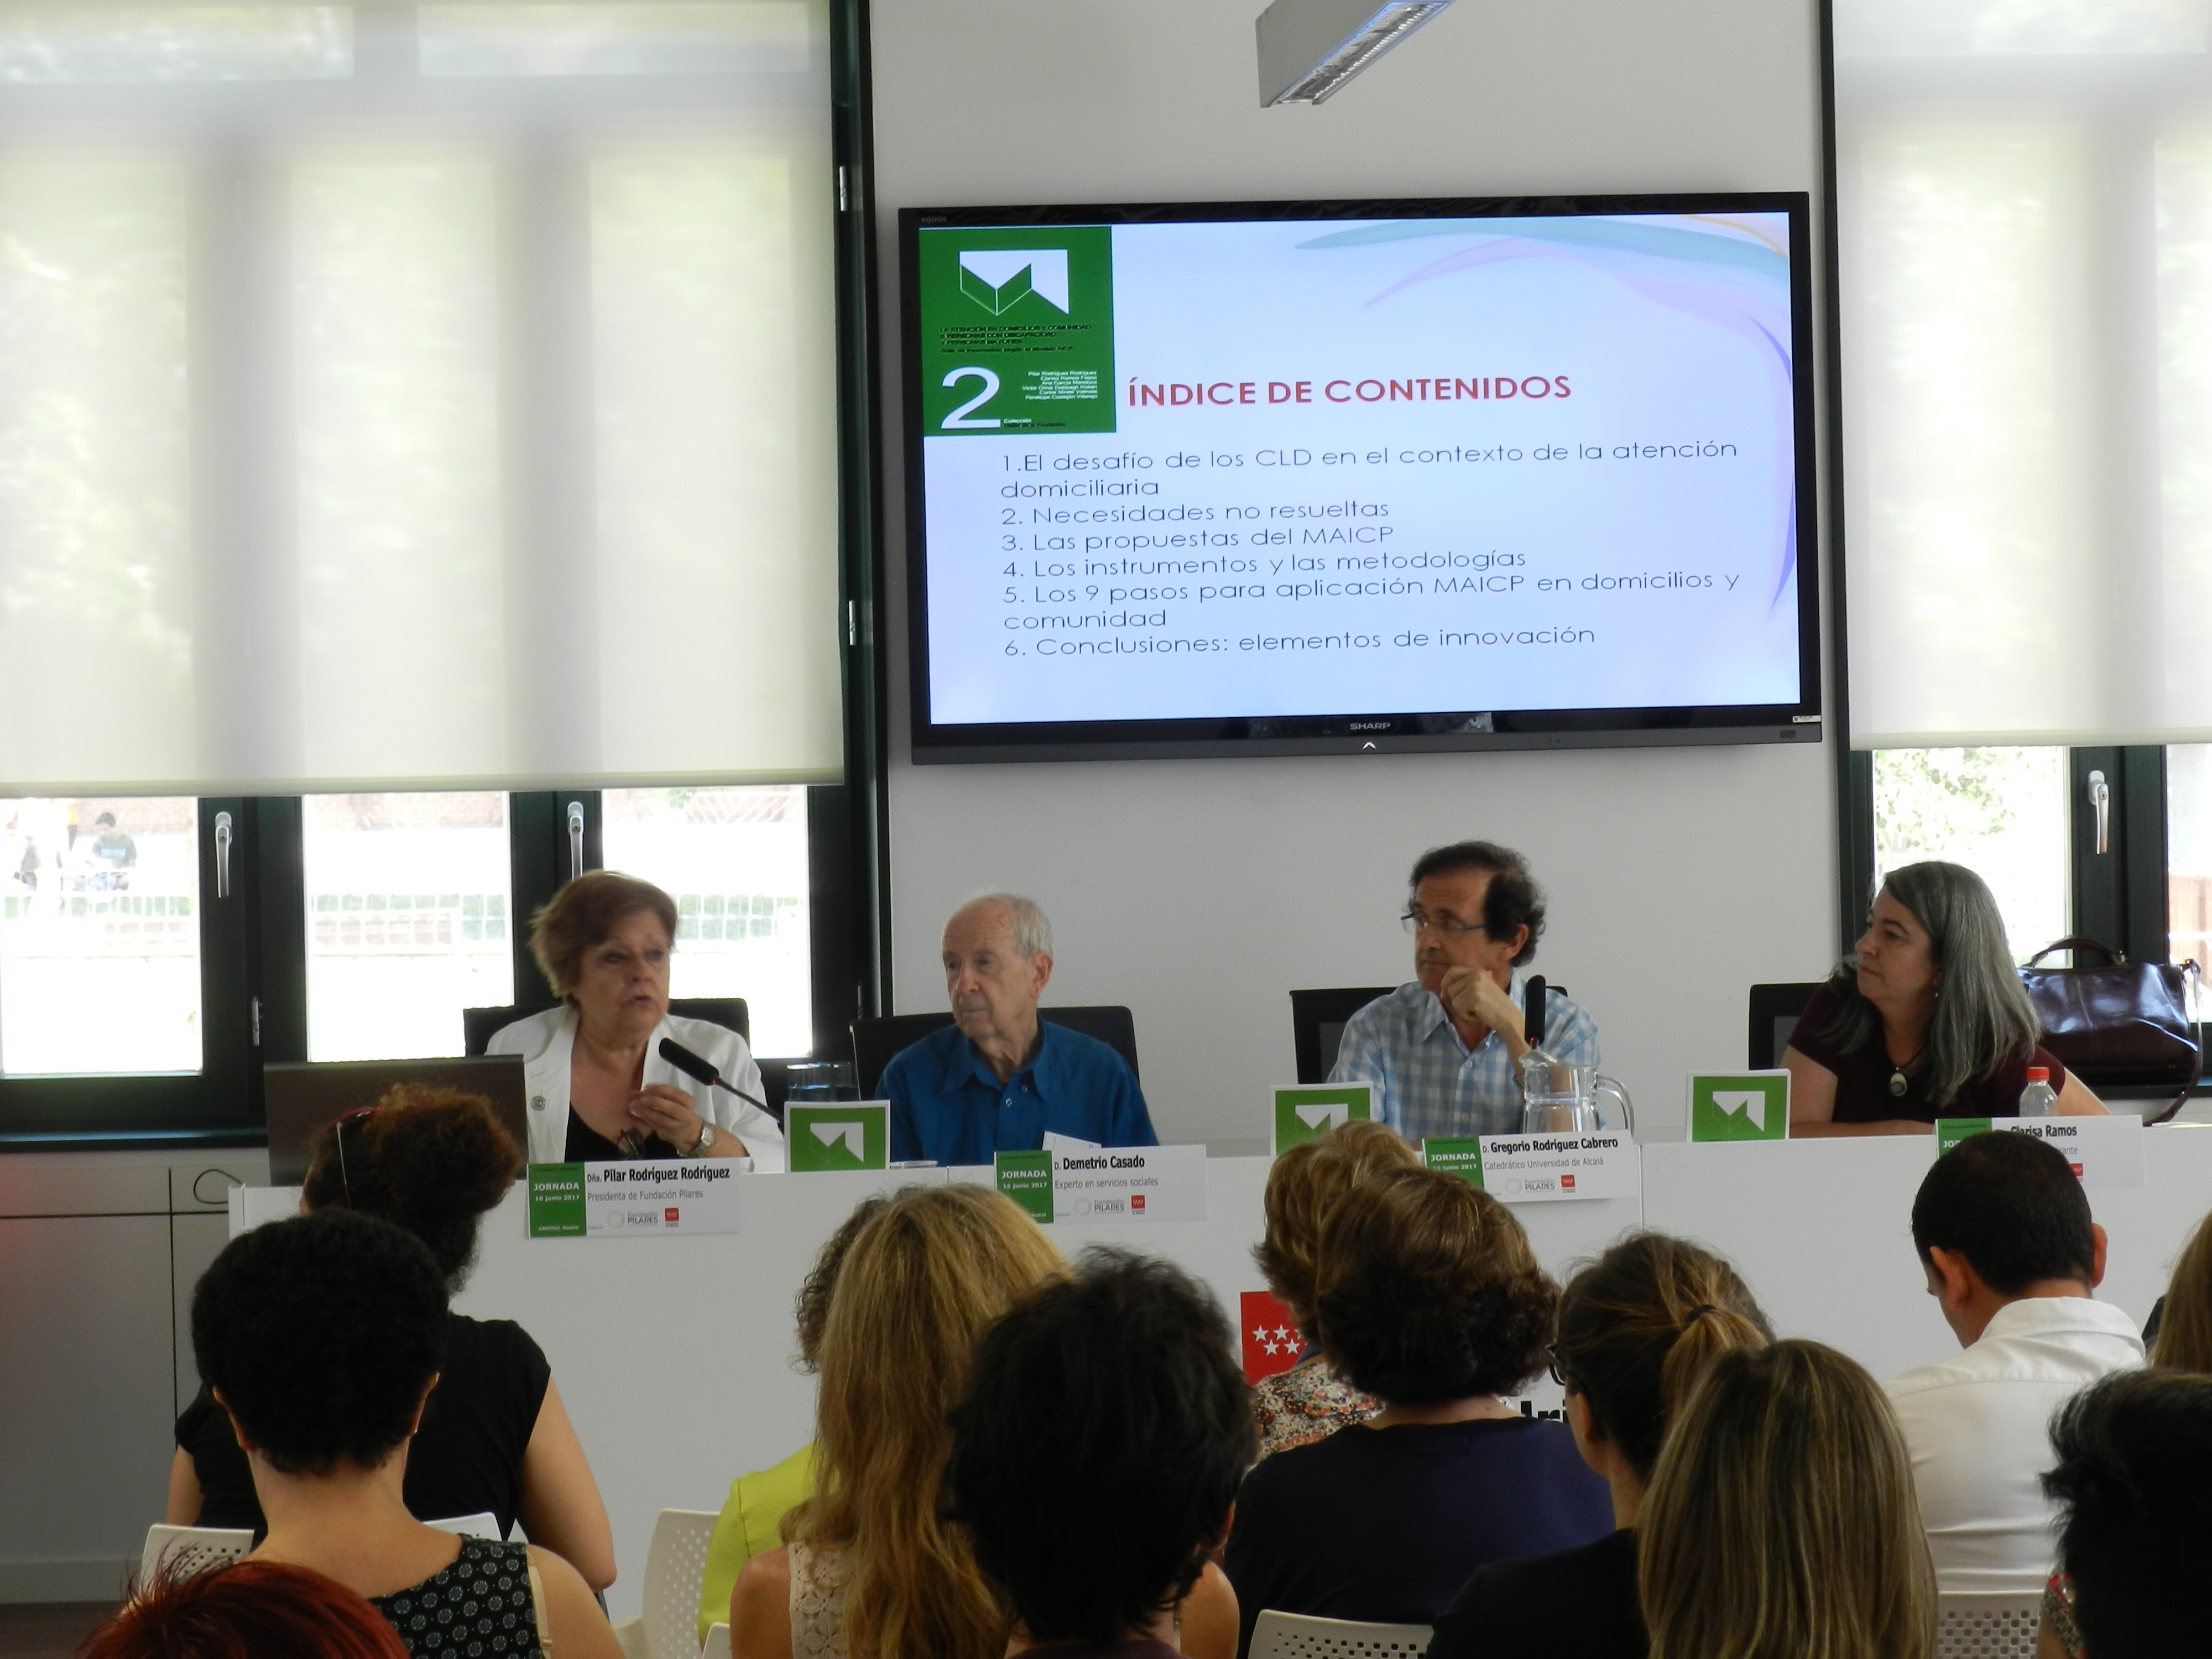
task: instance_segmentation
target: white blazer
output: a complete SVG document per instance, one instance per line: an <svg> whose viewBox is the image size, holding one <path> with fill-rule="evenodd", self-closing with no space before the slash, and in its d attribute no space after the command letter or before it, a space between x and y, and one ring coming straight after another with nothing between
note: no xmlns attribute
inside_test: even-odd
<svg viewBox="0 0 2212 1659"><path fill-rule="evenodd" d="M729 1083L757 1097L763 1095L762 1076L743 1036L708 1022L670 1016L664 1018L650 1035L641 1083L672 1085L690 1095L699 1115L722 1133L733 1133L746 1145L754 1170L782 1172L787 1166L782 1131L770 1115L724 1090L712 1088L676 1070L659 1054L659 1042L668 1036L706 1059ZM570 1103L571 1060L579 1014L566 1005L517 1021L495 1032L486 1047L489 1054L518 1054L524 1057L529 1128L530 1162L564 1162Z"/></svg>

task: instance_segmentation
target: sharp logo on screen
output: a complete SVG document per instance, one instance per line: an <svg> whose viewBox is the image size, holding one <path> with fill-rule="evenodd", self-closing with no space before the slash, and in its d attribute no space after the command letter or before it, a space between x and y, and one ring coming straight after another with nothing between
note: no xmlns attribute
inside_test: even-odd
<svg viewBox="0 0 2212 1659"><path fill-rule="evenodd" d="M968 250L959 253L959 290L975 303L994 315L1002 314L1030 294L1066 314L1070 313L1068 255L1065 249L1054 250Z"/></svg>

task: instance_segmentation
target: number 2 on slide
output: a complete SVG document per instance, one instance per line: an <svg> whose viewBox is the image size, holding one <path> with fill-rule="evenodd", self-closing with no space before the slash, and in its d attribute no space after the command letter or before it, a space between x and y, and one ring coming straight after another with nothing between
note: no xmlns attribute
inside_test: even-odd
<svg viewBox="0 0 2212 1659"><path fill-rule="evenodd" d="M1001 424L1000 419L988 417L968 418L971 411L988 402L998 393L1000 386L1000 377L993 371L983 367L970 366L953 369L945 375L941 384L951 388L963 379L978 378L983 382L983 390L948 413L941 422L941 429L998 429Z"/></svg>

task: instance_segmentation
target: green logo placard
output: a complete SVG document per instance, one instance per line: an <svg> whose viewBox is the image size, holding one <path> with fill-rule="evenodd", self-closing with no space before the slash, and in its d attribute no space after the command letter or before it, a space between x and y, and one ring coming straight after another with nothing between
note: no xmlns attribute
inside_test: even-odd
<svg viewBox="0 0 2212 1659"><path fill-rule="evenodd" d="M1054 1221L1053 1153L1041 1151L1001 1151L994 1153L994 1173L998 1189L1042 1225Z"/></svg>
<svg viewBox="0 0 2212 1659"><path fill-rule="evenodd" d="M1786 1139L1788 1133L1790 1073L1778 1069L1723 1074L1692 1074L1690 1078L1689 1140L1697 1142Z"/></svg>
<svg viewBox="0 0 2212 1659"><path fill-rule="evenodd" d="M1274 1091L1273 1150L1278 1156L1294 1146L1316 1139L1342 1122L1371 1118L1373 1088L1367 1083L1277 1087Z"/></svg>
<svg viewBox="0 0 2212 1659"><path fill-rule="evenodd" d="M1106 227L925 228L918 234L921 366L924 434L932 436L1115 432L1116 426L1111 229Z"/></svg>
<svg viewBox="0 0 2212 1659"><path fill-rule="evenodd" d="M1423 1162L1427 1168L1458 1175L1479 1187L1484 1184L1480 1139L1476 1137L1425 1139L1421 1146Z"/></svg>
<svg viewBox="0 0 2212 1659"><path fill-rule="evenodd" d="M793 1105L787 1107L785 1129L790 1170L794 1173L886 1169L888 1165L888 1104L882 1103Z"/></svg>
<svg viewBox="0 0 2212 1659"><path fill-rule="evenodd" d="M1965 1139L1993 1130L1994 1120L1987 1117L1938 1119L1935 1125L1938 1157L1943 1156Z"/></svg>
<svg viewBox="0 0 2212 1659"><path fill-rule="evenodd" d="M531 1237L581 1237L586 1233L584 1166L581 1163L533 1164L528 1166L528 1233Z"/></svg>

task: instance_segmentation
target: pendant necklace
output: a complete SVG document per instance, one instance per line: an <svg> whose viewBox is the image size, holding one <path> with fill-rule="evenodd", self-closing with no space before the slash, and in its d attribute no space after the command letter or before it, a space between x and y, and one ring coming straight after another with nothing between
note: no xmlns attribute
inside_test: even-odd
<svg viewBox="0 0 2212 1659"><path fill-rule="evenodd" d="M1905 1073L1905 1066L1917 1062L1921 1051L1916 1050L1915 1054L1905 1060L1894 1063L1893 1073L1888 1081L1888 1091L1893 1097L1902 1098L1910 1086Z"/></svg>

